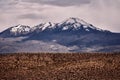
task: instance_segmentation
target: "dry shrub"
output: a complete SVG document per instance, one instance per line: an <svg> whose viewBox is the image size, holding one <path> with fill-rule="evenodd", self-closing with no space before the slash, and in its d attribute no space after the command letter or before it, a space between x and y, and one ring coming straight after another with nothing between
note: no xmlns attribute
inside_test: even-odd
<svg viewBox="0 0 120 80"><path fill-rule="evenodd" d="M120 54L118 53L17 53L15 54L1 54L0 57L0 80L120 80Z"/></svg>

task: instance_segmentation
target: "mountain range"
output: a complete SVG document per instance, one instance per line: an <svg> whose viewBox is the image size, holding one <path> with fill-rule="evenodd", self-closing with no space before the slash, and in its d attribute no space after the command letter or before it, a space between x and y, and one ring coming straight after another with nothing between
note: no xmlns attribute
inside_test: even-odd
<svg viewBox="0 0 120 80"><path fill-rule="evenodd" d="M96 27L93 25L88 23L81 19L77 18L73 18L71 17L59 23L54 23L50 22L44 23L40 23L40 24L33 27L28 26L24 25L20 25L20 24L9 28L0 33L0 53L6 53L25 52L119 52L120 50L120 33L114 33L108 30L104 30Z"/></svg>

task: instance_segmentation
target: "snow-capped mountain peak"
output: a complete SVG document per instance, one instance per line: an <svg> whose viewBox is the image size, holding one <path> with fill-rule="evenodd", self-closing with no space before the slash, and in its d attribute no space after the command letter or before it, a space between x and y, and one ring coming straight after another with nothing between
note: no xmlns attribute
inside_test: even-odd
<svg viewBox="0 0 120 80"><path fill-rule="evenodd" d="M103 32L107 30L103 30L94 26L93 25L88 23L81 19L77 18L69 17L71 18L69 18L64 21L60 23L58 23L58 26L62 28L62 30L83 30L87 32L90 32L91 30L94 31L100 31L101 32L102 31Z"/></svg>
<svg viewBox="0 0 120 80"><path fill-rule="evenodd" d="M77 23L85 25L90 25L88 23L81 19L77 18L75 18L71 17L67 19L64 21L60 23L63 24L73 24Z"/></svg>
<svg viewBox="0 0 120 80"><path fill-rule="evenodd" d="M42 27L42 31L46 29L47 28L54 28L55 26L55 24L50 22L46 22L48 23L44 23Z"/></svg>
<svg viewBox="0 0 120 80"><path fill-rule="evenodd" d="M10 33L14 34L15 35L22 34L26 34L30 32L31 28L30 27L25 25L20 25L19 23L19 25L11 27L10 29Z"/></svg>
<svg viewBox="0 0 120 80"><path fill-rule="evenodd" d="M32 28L34 29L31 30L36 30L43 31L47 29L54 29L55 27L55 23L48 22L46 23L42 23Z"/></svg>

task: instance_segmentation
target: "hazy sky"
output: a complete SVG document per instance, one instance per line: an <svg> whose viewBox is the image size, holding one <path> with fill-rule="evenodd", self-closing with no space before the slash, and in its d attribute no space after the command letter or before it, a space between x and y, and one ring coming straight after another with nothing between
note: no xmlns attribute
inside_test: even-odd
<svg viewBox="0 0 120 80"><path fill-rule="evenodd" d="M56 22L60 22L65 19L71 17L77 17L100 28L110 30L114 32L120 32L120 0L0 0L0 31L2 31L7 28L18 24L21 24L33 26L39 24L43 22L49 22L47 21Z"/></svg>

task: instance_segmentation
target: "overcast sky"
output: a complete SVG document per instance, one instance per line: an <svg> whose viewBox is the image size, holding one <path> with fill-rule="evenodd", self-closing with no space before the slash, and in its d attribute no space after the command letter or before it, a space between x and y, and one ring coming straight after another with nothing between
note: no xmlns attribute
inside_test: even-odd
<svg viewBox="0 0 120 80"><path fill-rule="evenodd" d="M97 27L104 29L110 30L114 32L120 32L120 0L0 0L0 32L4 30L9 27L14 26L19 24L28 25L32 26L37 25L43 22L49 22L47 21L56 22L61 22L61 21L70 17L77 17L84 20L85 21L92 24Z"/></svg>

